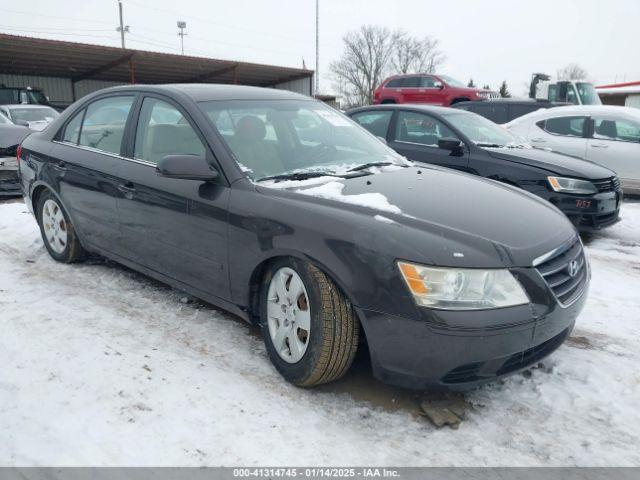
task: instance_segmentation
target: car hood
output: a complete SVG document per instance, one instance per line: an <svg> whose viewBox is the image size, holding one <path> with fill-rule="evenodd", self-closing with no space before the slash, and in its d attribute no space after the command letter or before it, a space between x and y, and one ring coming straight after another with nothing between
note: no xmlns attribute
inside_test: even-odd
<svg viewBox="0 0 640 480"><path fill-rule="evenodd" d="M486 150L490 156L494 158L538 167L546 170L554 174L589 179L600 179L609 178L615 175L613 171L596 163L576 157L555 152L536 148L505 148L489 149Z"/></svg>
<svg viewBox="0 0 640 480"><path fill-rule="evenodd" d="M368 230L372 236L388 227L395 243L414 260L439 265L485 267L518 266L531 266L534 259L550 251L576 236L575 228L562 213L549 203L521 190L500 183L447 169L435 167L411 167L369 176L347 179L338 179L321 185L298 188L294 190L298 197L315 197L312 202L326 202L334 207L333 217L346 221L345 212L351 211L366 214L372 221ZM397 226L406 227L400 231Z"/></svg>

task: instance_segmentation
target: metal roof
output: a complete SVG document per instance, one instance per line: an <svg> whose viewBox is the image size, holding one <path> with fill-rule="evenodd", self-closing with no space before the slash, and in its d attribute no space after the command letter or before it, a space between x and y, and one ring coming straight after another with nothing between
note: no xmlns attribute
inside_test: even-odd
<svg viewBox="0 0 640 480"><path fill-rule="evenodd" d="M267 87L293 80L312 77L314 71L310 70L217 59L130 49L4 34L0 33L0 69L2 73L61 77L69 78L74 82L87 79L107 80L120 82L141 83L226 83Z"/></svg>

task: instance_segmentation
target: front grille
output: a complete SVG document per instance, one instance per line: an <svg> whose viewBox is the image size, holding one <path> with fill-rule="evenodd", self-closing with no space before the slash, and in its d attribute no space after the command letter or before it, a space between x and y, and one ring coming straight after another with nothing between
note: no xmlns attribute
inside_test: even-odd
<svg viewBox="0 0 640 480"><path fill-rule="evenodd" d="M569 306L579 298L585 288L588 278L588 265L580 242L577 238L574 243L563 251L535 266L537 270L541 275L562 306Z"/></svg>
<svg viewBox="0 0 640 480"><path fill-rule="evenodd" d="M617 222L619 213L616 209L616 211L610 213L598 215L586 215L581 218L580 222L580 226L587 227L598 228L602 228L610 225Z"/></svg>
<svg viewBox="0 0 640 480"><path fill-rule="evenodd" d="M533 364L541 360L561 345L568 335L569 331L568 329L538 345L513 355L503 364L497 372L497 375L503 375L520 369Z"/></svg>
<svg viewBox="0 0 640 480"><path fill-rule="evenodd" d="M620 187L620 180L616 177L600 180L593 180L592 182L597 189L599 193L606 192L617 191Z"/></svg>

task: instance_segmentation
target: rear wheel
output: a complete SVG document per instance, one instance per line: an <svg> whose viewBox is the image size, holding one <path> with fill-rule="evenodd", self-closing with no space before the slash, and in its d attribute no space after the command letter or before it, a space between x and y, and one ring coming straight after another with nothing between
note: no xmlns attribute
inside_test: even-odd
<svg viewBox="0 0 640 480"><path fill-rule="evenodd" d="M39 196L37 210L37 216L42 236L45 246L51 257L60 262L67 263L71 263L80 259L85 252L80 243L73 226L67 214L57 198L50 191L46 191Z"/></svg>
<svg viewBox="0 0 640 480"><path fill-rule="evenodd" d="M344 375L352 363L358 346L359 325L350 302L333 282L321 271L311 264L295 259L283 259L275 263L266 275L262 285L261 304L262 327L265 344L271 360L281 375L288 381L299 386L312 386L333 381Z"/></svg>

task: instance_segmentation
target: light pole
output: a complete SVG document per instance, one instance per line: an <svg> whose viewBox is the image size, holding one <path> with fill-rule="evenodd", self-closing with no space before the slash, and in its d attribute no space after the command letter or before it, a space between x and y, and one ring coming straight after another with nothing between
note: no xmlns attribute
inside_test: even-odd
<svg viewBox="0 0 640 480"><path fill-rule="evenodd" d="M319 0L316 0L316 54L315 77L315 94L317 95L319 92L320 83L319 66Z"/></svg>
<svg viewBox="0 0 640 480"><path fill-rule="evenodd" d="M186 22L184 21L177 21L177 26L180 30L180 32L178 32L178 36L182 37L181 38L181 52L183 56L184 54L184 36L187 35L184 31L186 27Z"/></svg>
<svg viewBox="0 0 640 480"><path fill-rule="evenodd" d="M124 50L125 48L125 33L129 33L129 25L123 25L123 8L122 1L118 0L119 12L119 19L120 25L116 29L116 31L120 32L121 36L121 45Z"/></svg>

